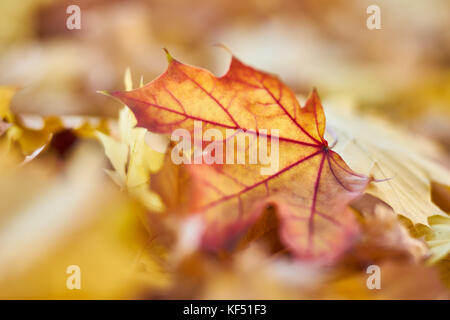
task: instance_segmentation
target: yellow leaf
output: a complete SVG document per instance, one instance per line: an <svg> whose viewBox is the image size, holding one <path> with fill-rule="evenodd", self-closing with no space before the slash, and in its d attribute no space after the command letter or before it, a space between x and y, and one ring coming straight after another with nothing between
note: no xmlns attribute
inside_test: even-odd
<svg viewBox="0 0 450 320"><path fill-rule="evenodd" d="M124 143L117 141L110 137L102 133L98 133L98 137L102 143L104 147L106 155L110 161L117 175L120 180L120 186L125 188L126 184L126 167L128 156L128 146Z"/></svg>
<svg viewBox="0 0 450 320"><path fill-rule="evenodd" d="M415 237L423 237L430 248L431 254L432 254L429 262L433 264L446 258L450 253L450 217L438 216L433 216L428 219L430 227L420 226L414 227L410 227L411 231Z"/></svg>
<svg viewBox="0 0 450 320"><path fill-rule="evenodd" d="M431 231L426 238L427 243L430 247L432 253L432 257L429 262L433 263L436 262L447 256L450 252L450 217L435 216L430 218L429 220L431 227Z"/></svg>
<svg viewBox="0 0 450 320"><path fill-rule="evenodd" d="M143 128L136 128L137 121L135 117L128 107L124 105L119 114L118 128L119 134L118 140L99 132L97 135L104 147L105 151L115 171L107 171L108 175L119 185L139 200L147 208L158 212L163 210L164 206L159 196L149 189L150 175L156 172L162 167L164 159L164 153L156 151L147 145L145 139L147 130ZM125 73L125 86L128 90L132 88L131 74L128 68Z"/></svg>
<svg viewBox="0 0 450 320"><path fill-rule="evenodd" d="M435 146L428 141L404 132L374 117L355 116L353 109L349 103L325 103L328 108L326 112L328 123L327 129L329 134L334 135L338 142L334 148L355 171L364 174L370 175L382 181L371 183L366 192L384 201L394 209L395 213L407 217L415 224L420 223L428 226L428 218L434 215L446 215L443 211L431 201L431 180L446 185L450 185L450 171L430 159L439 157L439 153Z"/></svg>

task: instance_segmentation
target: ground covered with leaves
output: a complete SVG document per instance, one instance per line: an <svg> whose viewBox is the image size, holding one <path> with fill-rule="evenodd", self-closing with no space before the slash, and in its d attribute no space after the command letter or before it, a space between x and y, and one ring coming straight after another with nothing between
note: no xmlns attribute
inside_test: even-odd
<svg viewBox="0 0 450 320"><path fill-rule="evenodd" d="M29 1L35 5L9 8L40 23L31 27L9 23L10 33L0 33L5 48L0 51L0 218L0 298L125 299L450 299L450 108L448 66L449 48L443 48L440 30L446 30L449 21L437 19L443 2L436 1L420 25L402 32L408 35L381 54L378 44L399 34L379 33L369 43L362 33L352 38L352 54L346 55L345 38L352 26L352 20L335 31L324 17L358 12L359 7L343 4L344 9L311 4L266 7L252 4L252 15L246 7L200 3L205 19L179 12L165 2L152 1L152 13L144 13L148 6L138 1L109 4L93 1L81 6L89 18L88 33L70 34L49 22L61 6L50 1ZM302 52L291 40L295 35L302 37L307 30L314 30L309 50L323 53L315 57L286 55L287 51ZM245 131L244 144L233 144L231 161L221 161L229 156L210 142L230 140L241 135L228 132ZM211 39L225 40L230 47L215 49L225 59L216 65L203 47ZM263 141L270 152L267 164L239 162L251 158L252 140L259 150ZM68 290L68 267L76 265L81 272L81 290ZM266 59L264 36L267 32L286 61L282 64L275 53ZM148 15L156 24L168 16L177 21L166 34L147 24ZM417 31L428 32L431 51L414 47ZM170 136L179 128L189 135L189 144L182 146ZM202 69L172 55L172 48ZM214 136L197 135L199 123ZM296 23L298 17L317 17L314 21ZM204 66L224 70L218 77ZM320 68L311 67L310 61L324 63ZM387 19L385 30L397 24ZM268 25L261 20L273 15ZM36 36L25 32L38 29ZM163 43L169 50L156 49ZM242 45L241 36L249 42Z"/></svg>

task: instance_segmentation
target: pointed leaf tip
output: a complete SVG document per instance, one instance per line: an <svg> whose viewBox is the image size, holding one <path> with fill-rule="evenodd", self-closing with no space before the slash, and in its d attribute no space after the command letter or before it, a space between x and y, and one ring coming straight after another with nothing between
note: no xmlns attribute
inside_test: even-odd
<svg viewBox="0 0 450 320"><path fill-rule="evenodd" d="M168 62L171 63L173 60L173 58L169 52L166 48L163 48L164 52L165 51Z"/></svg>
<svg viewBox="0 0 450 320"><path fill-rule="evenodd" d="M129 67L127 67L124 74L124 86L126 91L131 91L133 88L133 83L132 78L131 71Z"/></svg>

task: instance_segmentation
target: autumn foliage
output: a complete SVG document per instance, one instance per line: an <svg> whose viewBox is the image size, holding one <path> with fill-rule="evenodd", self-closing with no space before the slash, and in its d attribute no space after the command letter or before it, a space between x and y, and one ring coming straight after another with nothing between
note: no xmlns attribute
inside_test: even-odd
<svg viewBox="0 0 450 320"><path fill-rule="evenodd" d="M317 91L313 91L303 107L300 106L293 92L275 76L253 69L233 57L228 72L219 79L207 71L180 63L169 55L169 68L162 76L143 87L129 92L116 92L112 94L128 105L135 114L139 125L158 133L170 133L181 126L194 134L194 120L202 121L208 127L220 130L231 129L248 131L260 138L260 129L279 129L279 170L267 176L261 175L258 165L231 164L217 165L187 165L193 180L189 198L189 207L192 214L200 214L205 224L202 244L205 248L214 249L228 245L237 238L257 220L268 206L275 206L280 222L280 238L289 249L300 258L315 259L327 259L339 255L357 235L358 229L354 216L348 209L348 202L361 195L369 179L352 171L336 152L332 151L324 138L325 116ZM237 149L237 152L249 152L248 149Z"/></svg>
<svg viewBox="0 0 450 320"><path fill-rule="evenodd" d="M314 1L260 2L201 1L202 11L182 0L171 6L165 0L113 2L95 1L81 8L90 21L77 31L60 30L53 17L63 11L59 5L33 0L43 6L17 9L36 13L36 33L24 32L26 46L0 49L0 271L0 299L450 299L450 151L448 47L441 45L449 21L424 12L419 24L410 18L407 31L402 19L383 22L383 30L360 30L360 7L342 1L326 7ZM67 278L72 266L82 271L82 290L70 288ZM0 45L9 32L23 33L10 21L0 29ZM381 270L381 289L370 287L370 270ZM225 39L236 54L223 47L204 49L211 40ZM335 20L357 16L336 28ZM178 61L164 46L193 65ZM428 46L417 46L425 35Z"/></svg>

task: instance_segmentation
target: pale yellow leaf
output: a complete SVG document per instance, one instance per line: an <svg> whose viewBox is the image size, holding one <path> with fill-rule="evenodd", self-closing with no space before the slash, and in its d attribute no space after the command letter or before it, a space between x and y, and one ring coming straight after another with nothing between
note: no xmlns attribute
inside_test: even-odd
<svg viewBox="0 0 450 320"><path fill-rule="evenodd" d="M450 252L450 217L436 216L429 219L431 227L426 237L426 241L429 246L432 253L432 256L430 260L431 263L434 263L446 257Z"/></svg>
<svg viewBox="0 0 450 320"><path fill-rule="evenodd" d="M356 116L350 103L335 100L324 104L327 118L327 133L337 139L337 143L333 150L339 153L350 167L357 172L366 175L371 175L376 179L385 181L372 182L366 192L382 200L392 207L396 213L405 216L415 224L420 223L428 226L428 218L434 215L446 215L443 211L431 201L431 180L446 185L450 185L450 171L431 159L439 157L439 150L428 141L405 132L377 118L360 115Z"/></svg>
<svg viewBox="0 0 450 320"><path fill-rule="evenodd" d="M120 178L122 188L126 184L126 166L128 158L128 146L121 142L117 141L110 137L104 134L99 132L97 135L104 147L106 155L110 161L114 169L117 173Z"/></svg>
<svg viewBox="0 0 450 320"><path fill-rule="evenodd" d="M162 167L164 159L164 153L153 150L146 142L146 134L149 132L143 128L136 128L137 121L134 115L128 107L126 105L120 110L118 124L118 140L101 133L97 134L105 149L105 152L111 163L115 171L106 171L109 176L118 184L139 200L145 207L154 211L162 211L164 206L159 196L150 190L150 175L156 172ZM130 70L128 68L125 73L124 80L125 87L128 91L132 89L132 79Z"/></svg>

